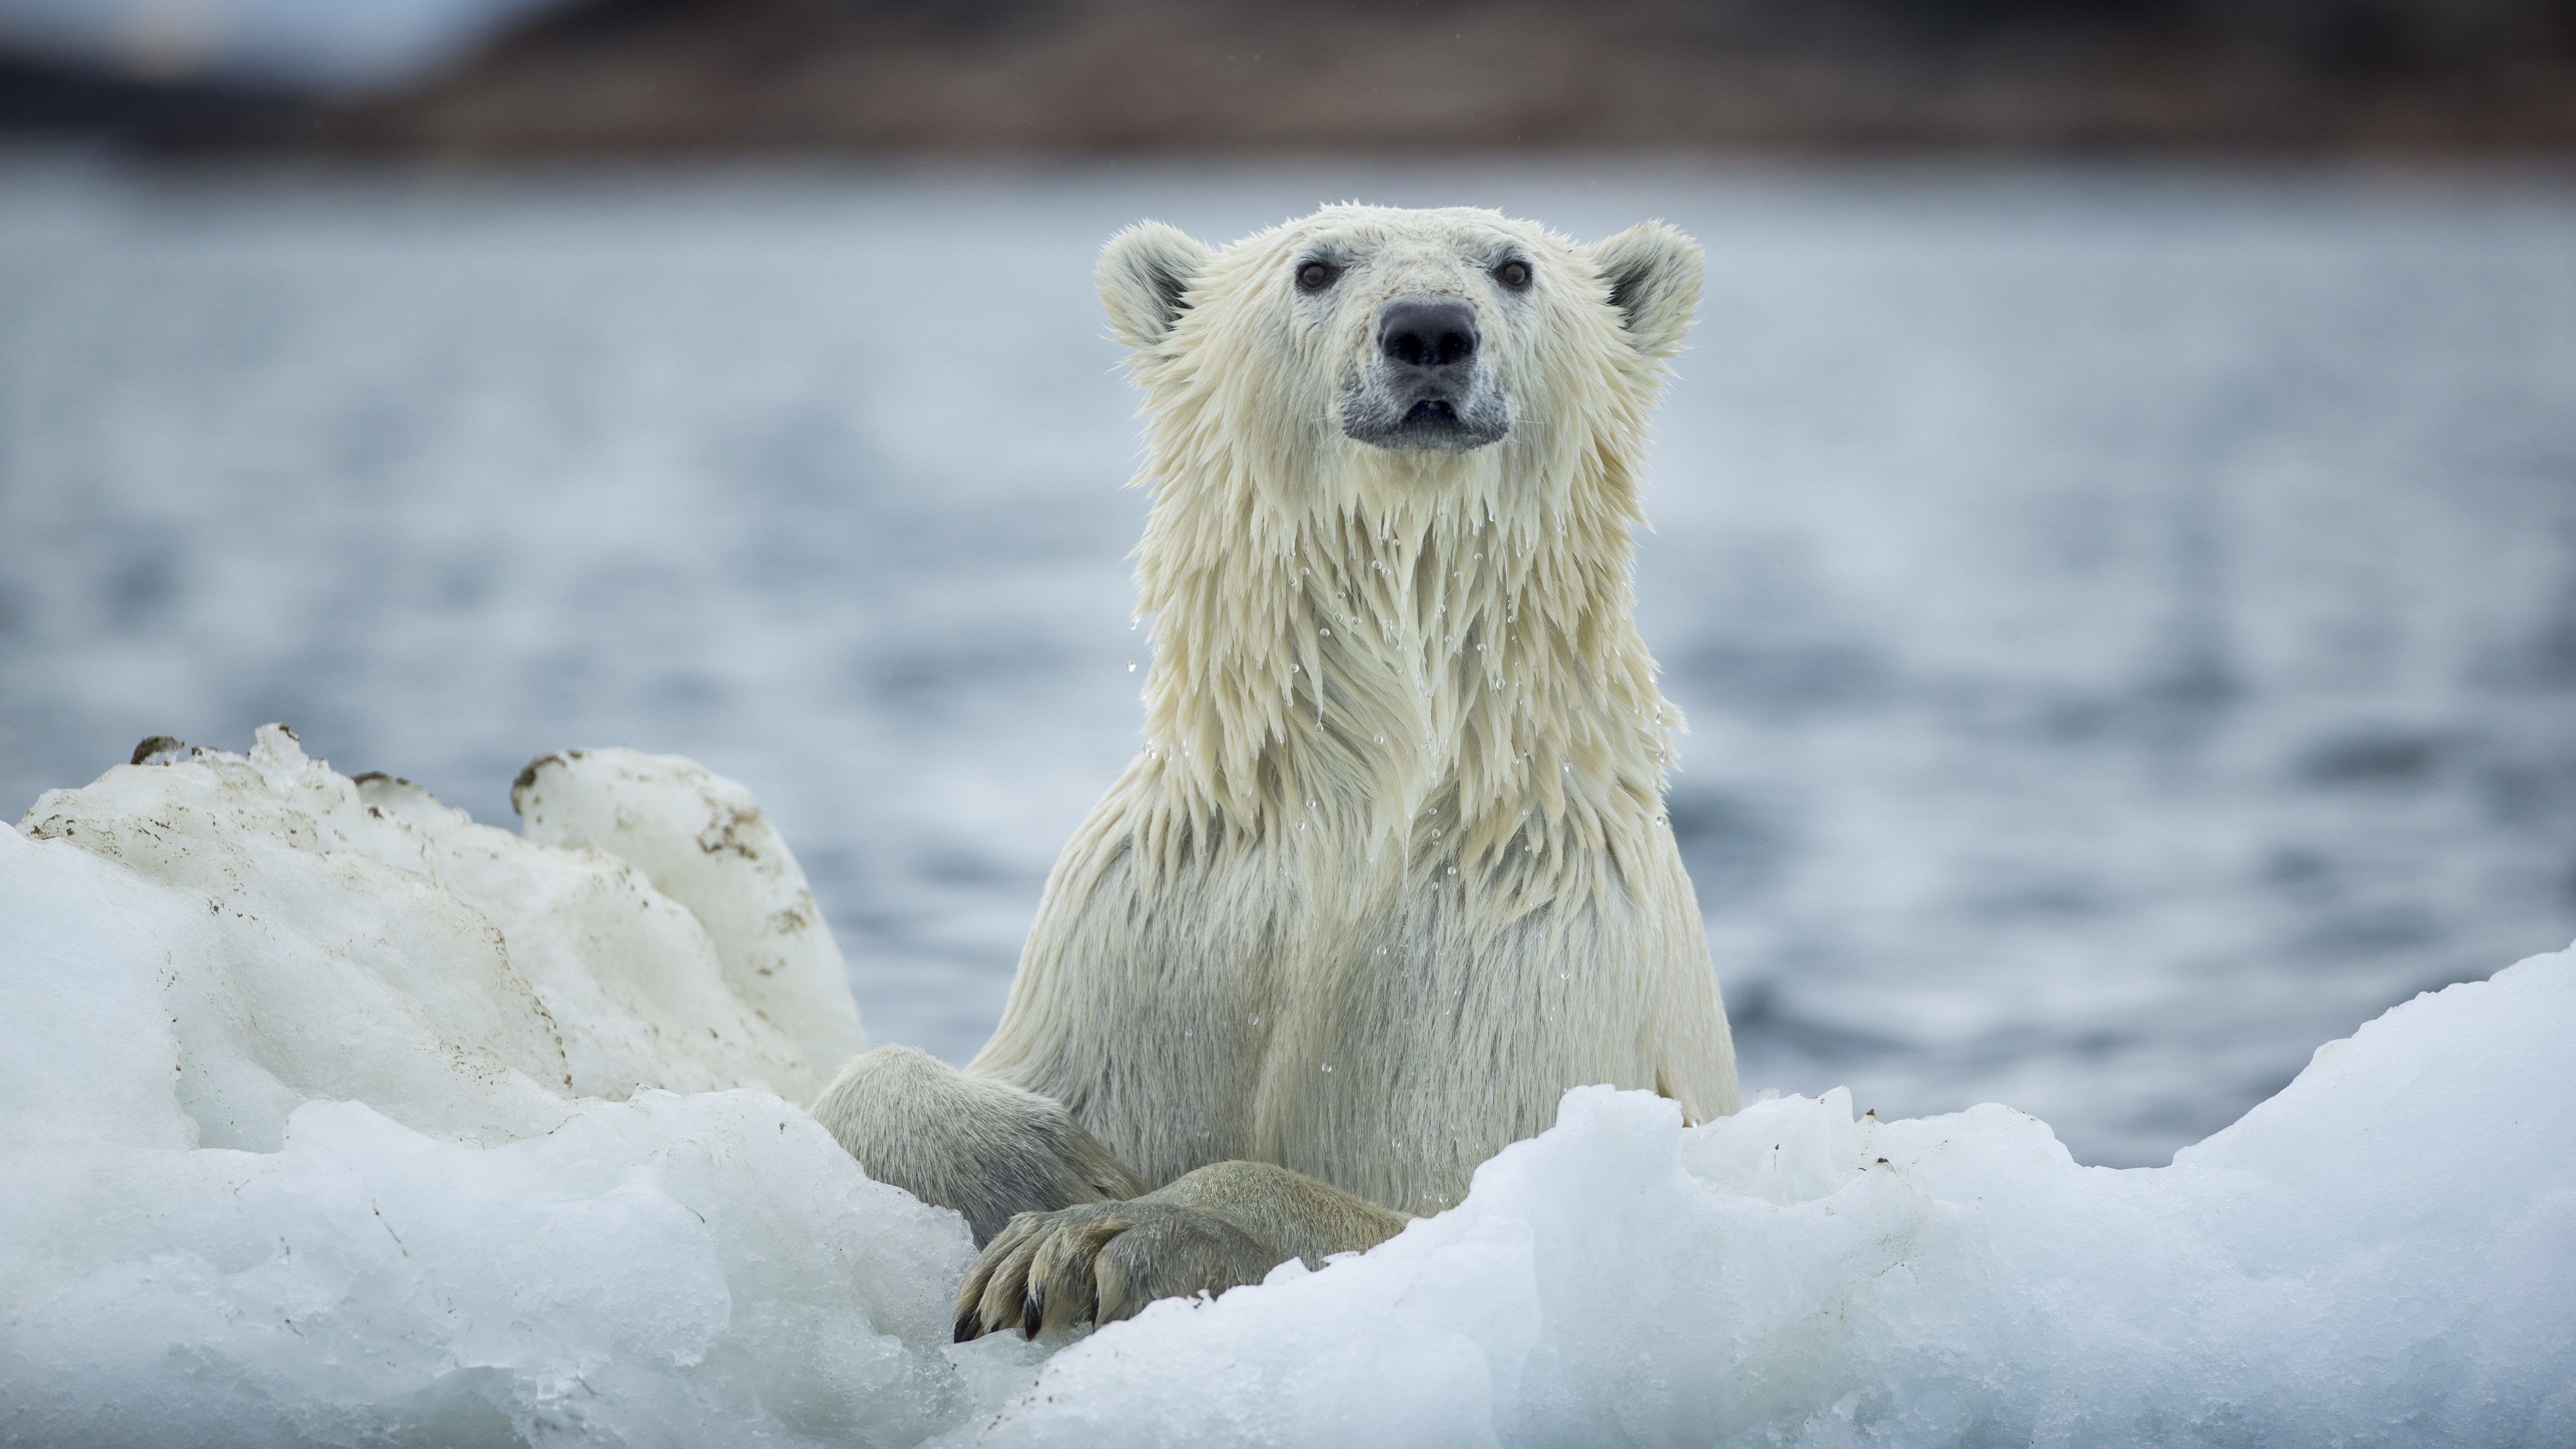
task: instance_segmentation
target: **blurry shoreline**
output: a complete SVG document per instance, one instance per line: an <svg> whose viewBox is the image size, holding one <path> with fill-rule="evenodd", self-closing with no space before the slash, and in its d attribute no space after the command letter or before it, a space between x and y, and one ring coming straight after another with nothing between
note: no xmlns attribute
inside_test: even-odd
<svg viewBox="0 0 2576 1449"><path fill-rule="evenodd" d="M144 79L0 55L0 133L101 136L150 152L296 152L487 161L798 153L951 156L1282 156L1356 150L1411 156L1469 153L1559 156L1630 150L1781 156L1987 152L2013 156L2202 155L2452 157L2576 155L2576 9L2534 0L2284 0L2234 5L2168 0L1996 0L1930 9L1874 0L1767 3L1422 4L1325 13L1179 0L735 0L594 0L535 19L446 70L392 90L336 97L232 84L156 54Z"/></svg>

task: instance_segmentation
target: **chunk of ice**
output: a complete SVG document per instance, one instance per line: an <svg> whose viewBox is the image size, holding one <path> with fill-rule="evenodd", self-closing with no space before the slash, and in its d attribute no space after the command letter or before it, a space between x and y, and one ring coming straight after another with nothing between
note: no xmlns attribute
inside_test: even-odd
<svg viewBox="0 0 2576 1449"><path fill-rule="evenodd" d="M2576 1426L2576 951L2406 1003L2318 1056L2290 1088L2161 1170L2079 1168L2041 1122L1997 1106L1912 1122L1854 1118L1847 1093L1768 1100L1695 1128L1655 1096L1577 1089L1552 1130L1487 1162L1466 1202L1368 1253L1204 1302L1168 1302L1054 1354L1005 1338L949 1347L945 1300L972 1253L961 1220L872 1181L793 1105L860 1035L827 935L795 920L803 882L744 794L680 761L601 751L544 773L525 839L476 825L399 781L346 781L270 730L247 757L203 752L46 796L0 851L0 1444L738 1444L2571 1445Z"/></svg>
<svg viewBox="0 0 2576 1449"><path fill-rule="evenodd" d="M1855 1120L1847 1092L1776 1099L1693 1129L1658 1097L1586 1087L1567 1094L1555 1128L1488 1161L1461 1206L1317 1274L1290 1264L1259 1291L1161 1305L1058 1356L988 1437L995 1444L2135 1445L2576 1445L2576 950L2408 1002L2318 1056L2289 1088L2162 1170L2079 1167L2040 1121L1996 1105L1919 1121Z"/></svg>
<svg viewBox="0 0 2576 1449"><path fill-rule="evenodd" d="M43 795L10 845L55 841L124 870L88 873L104 896L79 912L37 891L13 917L80 933L119 919L159 944L177 1049L178 1100L199 1129L196 1145L274 1150L292 1108L310 1098L363 1100L402 1123L451 1140L495 1144L563 1122L575 1096L622 1098L646 1086L692 1091L759 1085L802 1102L866 1042L841 964L795 866L738 787L688 765L622 751L593 752L587 770L542 772L558 813L628 821L558 847L478 824L413 785L375 775L355 782L306 757L290 733L270 725L247 756L200 750L184 763L116 767L90 786ZM626 858L584 847L595 842L657 860L673 855L669 836L701 861L666 873L699 907L676 901ZM698 846L718 805L764 853ZM22 931L21 950L48 949Z"/></svg>

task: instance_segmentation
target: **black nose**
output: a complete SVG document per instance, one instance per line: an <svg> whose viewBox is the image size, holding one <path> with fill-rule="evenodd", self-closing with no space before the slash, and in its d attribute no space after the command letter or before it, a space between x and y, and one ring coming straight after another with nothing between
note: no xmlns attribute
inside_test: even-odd
<svg viewBox="0 0 2576 1449"><path fill-rule="evenodd" d="M1380 343L1383 354L1392 361L1416 368L1443 368L1472 360L1480 342L1474 310L1461 301L1399 301L1388 304L1380 313Z"/></svg>

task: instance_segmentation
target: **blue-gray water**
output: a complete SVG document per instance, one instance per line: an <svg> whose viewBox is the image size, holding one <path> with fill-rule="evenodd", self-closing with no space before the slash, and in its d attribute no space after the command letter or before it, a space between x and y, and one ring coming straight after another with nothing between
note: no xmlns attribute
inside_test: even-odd
<svg viewBox="0 0 2576 1449"><path fill-rule="evenodd" d="M2044 1116L2086 1161L2157 1163L2280 1085L2317 1046L2411 994L2576 938L2576 177L2028 169L1732 170L1661 164L533 173L506 180L302 171L142 172L57 154L0 160L0 802L92 778L149 733L238 748L273 718L346 770L390 769L505 824L509 778L543 749L612 741L689 754L753 787L800 851L839 933L872 1034L963 1057L992 1024L1052 853L1137 743L1126 561L1145 503L1123 488L1138 429L1090 290L1097 242L1142 215L1222 240L1333 198L1492 204L1587 237L1663 215L1709 246L1706 317L1660 423L1640 581L1645 629L1694 725L1673 799L1753 1088L1852 1086L1885 1116L2001 1100Z"/></svg>

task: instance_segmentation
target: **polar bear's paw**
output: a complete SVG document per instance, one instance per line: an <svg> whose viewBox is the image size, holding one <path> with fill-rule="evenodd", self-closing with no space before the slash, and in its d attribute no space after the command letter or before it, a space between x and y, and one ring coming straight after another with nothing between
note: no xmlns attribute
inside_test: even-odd
<svg viewBox="0 0 2576 1449"><path fill-rule="evenodd" d="M1275 1164L1229 1160L1202 1167L1131 1201L1090 1204L1016 1216L990 1243L962 1283L956 1300L958 1341L1016 1325L1028 1338L1088 1321L1104 1325L1132 1317L1157 1298L1217 1293L1265 1278L1272 1268L1294 1257L1315 1269L1335 1254L1363 1251L1401 1231L1406 1217Z"/></svg>
<svg viewBox="0 0 2576 1449"><path fill-rule="evenodd" d="M1089 1204L1049 1213L1020 1213L987 1247L957 1291L955 1337L959 1343L1013 1326L1029 1338L1092 1321L1102 1325L1130 1318L1155 1299L1220 1292L1262 1278L1285 1256L1234 1224L1197 1209L1146 1199L1128 1202Z"/></svg>
<svg viewBox="0 0 2576 1449"><path fill-rule="evenodd" d="M886 1045L851 1059L810 1111L872 1178L964 1215L976 1243L988 1243L1017 1215L1140 1196L1147 1185L1054 1100L983 1076L968 1074L913 1048Z"/></svg>

